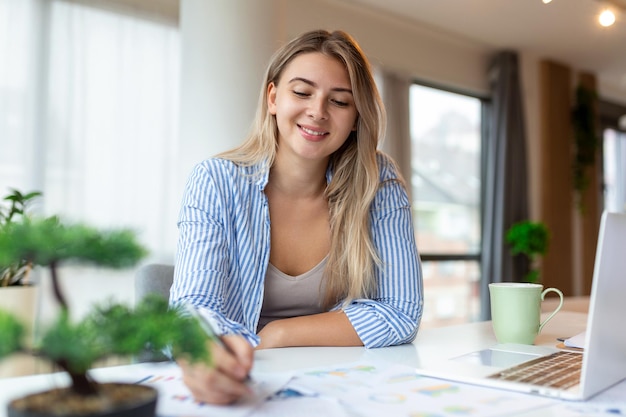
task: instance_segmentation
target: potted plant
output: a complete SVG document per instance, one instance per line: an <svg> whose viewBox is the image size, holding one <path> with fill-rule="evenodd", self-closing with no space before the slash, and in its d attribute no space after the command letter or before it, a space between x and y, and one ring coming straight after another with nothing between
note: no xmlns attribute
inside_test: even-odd
<svg viewBox="0 0 626 417"><path fill-rule="evenodd" d="M195 319L168 307L166 300L156 295L147 298L133 309L111 302L97 306L79 322L71 322L68 304L59 282L58 267L62 262L75 261L115 268L129 267L137 263L147 252L136 242L135 235L129 230L100 231L81 224L64 224L56 217L39 219L26 219L22 222L14 223L0 231L0 263L7 264L19 259L26 259L36 265L46 266L50 273L54 296L60 307L59 317L42 334L31 349L22 343L24 328L10 312L0 310L0 334L4 335L0 349L0 357L19 351L25 351L49 360L69 375L71 382L69 386L32 394L13 400L8 406L8 417L68 415L66 416L154 416L157 396L155 389L143 385L99 383L92 378L89 371L95 362L109 356L132 355L138 354L148 345L157 348L169 347L173 355L184 356L193 361L210 359L206 344L207 336Z"/></svg>
<svg viewBox="0 0 626 417"><path fill-rule="evenodd" d="M0 262L0 306L11 311L27 324L26 332L29 338L32 337L35 323L38 289L31 279L32 265L27 259L18 259L9 263ZM10 189L9 193L0 202L0 231L6 228L13 223L21 221L29 215L29 209L34 200L42 194L37 191L23 193L16 189ZM0 376L6 372L13 373L12 365L7 363L0 371Z"/></svg>
<svg viewBox="0 0 626 417"><path fill-rule="evenodd" d="M529 220L525 220L514 224L509 228L506 234L506 242L510 245L511 253L515 255L521 254L526 256L529 262L529 271L525 277L525 281L534 283L539 281L539 269L537 263L540 256L544 256L548 250L549 242L549 231L545 224L541 222L534 222Z"/></svg>
<svg viewBox="0 0 626 417"><path fill-rule="evenodd" d="M27 210L30 203L37 197L41 196L41 193L36 191L25 194L15 189L11 189L11 192L3 198L3 201L9 202L9 206L4 206L0 205L0 230L6 228L11 224L20 220L27 215ZM21 286L30 285L29 277L32 266L26 259L19 259L11 263L7 264L0 263L0 287Z"/></svg>

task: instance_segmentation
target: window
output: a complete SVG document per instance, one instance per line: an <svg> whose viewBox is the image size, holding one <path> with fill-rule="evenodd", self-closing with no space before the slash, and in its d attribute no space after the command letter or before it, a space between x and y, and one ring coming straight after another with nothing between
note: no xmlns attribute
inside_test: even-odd
<svg viewBox="0 0 626 417"><path fill-rule="evenodd" d="M147 13L112 12L113 5L106 9L65 1L0 0L0 19L8 25L0 25L0 56L9 57L0 67L0 116L0 196L12 188L28 191L35 189L43 192L43 210L45 214L58 214L69 220L88 222L100 227L122 226L137 229L152 255L166 261L172 260L176 238L175 221L178 202L173 192L178 132L178 76L179 34L176 25L156 19Z"/></svg>
<svg viewBox="0 0 626 417"><path fill-rule="evenodd" d="M605 129L603 137L603 148L604 206L606 210L616 212L626 212L626 133L611 129Z"/></svg>
<svg viewBox="0 0 626 417"><path fill-rule="evenodd" d="M36 0L0 0L0 182L0 195L5 195L11 187L24 191L39 190L43 195L40 211L46 215L57 214L70 221L86 222L98 227L128 227L138 232L140 241L148 248L152 262L173 262L177 234L175 223L179 202L175 192L178 140L178 96L179 34L176 19L132 6L131 2ZM77 316L86 312L92 303L112 296L120 301L132 301L132 271L100 271L94 269L61 273L62 278L77 274L83 277L89 273L98 276L71 281L70 291L80 294L80 302L72 310ZM39 314L42 319L54 316L49 313L54 303L47 288L42 288ZM42 286L49 286L49 279L41 279ZM149 9L151 2L142 2Z"/></svg>
<svg viewBox="0 0 626 417"><path fill-rule="evenodd" d="M599 111L601 126L603 130L602 145L602 161L603 173L604 209L615 212L626 212L626 106L602 100L599 101Z"/></svg>
<svg viewBox="0 0 626 417"><path fill-rule="evenodd" d="M425 302L423 326L435 326L461 323L477 319L480 309L479 297L481 230L481 125L482 99L415 84L410 88L411 158L411 187L417 242L423 264Z"/></svg>

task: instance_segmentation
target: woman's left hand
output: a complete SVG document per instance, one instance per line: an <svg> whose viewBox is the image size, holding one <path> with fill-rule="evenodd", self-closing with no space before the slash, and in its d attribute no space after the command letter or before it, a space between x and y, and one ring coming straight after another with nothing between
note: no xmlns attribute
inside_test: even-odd
<svg viewBox="0 0 626 417"><path fill-rule="evenodd" d="M266 349L271 348L282 347L286 346L281 342L281 322L284 320L277 320L267 324L258 334L260 338L260 342L256 349Z"/></svg>
<svg viewBox="0 0 626 417"><path fill-rule="evenodd" d="M265 326L258 334L261 340L256 349L299 346L362 346L363 344L344 311L332 311L312 315L300 316L272 321Z"/></svg>

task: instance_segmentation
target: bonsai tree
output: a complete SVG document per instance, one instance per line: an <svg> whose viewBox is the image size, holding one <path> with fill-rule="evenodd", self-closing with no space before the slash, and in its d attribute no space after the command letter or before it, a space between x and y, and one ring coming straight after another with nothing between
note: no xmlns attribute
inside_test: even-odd
<svg viewBox="0 0 626 417"><path fill-rule="evenodd" d="M8 206L4 206L0 205L0 230L4 229L14 222L21 220L27 215L27 209L31 201L42 194L36 191L25 194L15 189L11 189L11 192L3 198L3 201L9 202ZM33 265L25 259L19 259L11 263L0 263L0 287L27 285L29 275Z"/></svg>
<svg viewBox="0 0 626 417"><path fill-rule="evenodd" d="M70 320L69 307L59 282L58 267L62 262L83 262L114 268L130 267L138 262L146 253L145 249L136 242L134 234L128 230L99 231L81 224L64 225L55 217L40 219L27 219L18 223L12 223L0 231L0 264L9 264L23 258L36 265L46 266L50 272L54 296L60 307L60 314L30 351L23 344L24 327L8 312L0 311L0 333L3 339L0 345L0 358L13 352L24 351L50 360L71 377L71 384L63 395L63 399L47 399L43 402L55 409L59 401L67 403L69 394L84 399L102 395L104 387L111 384L99 384L89 376L89 371L95 362L109 356L138 354L148 345L156 349L170 348L174 356L181 356L193 361L210 359L206 345L207 337L194 317L182 314L177 309L169 309L166 300L156 295L148 297L133 310L116 302L110 302L95 306L90 314L75 324ZM27 397L14 402L10 407L31 408Z"/></svg>
<svg viewBox="0 0 626 417"><path fill-rule="evenodd" d="M513 224L508 230L506 234L506 241L509 243L512 255L522 254L526 256L529 262L530 267L525 279L528 282L534 283L539 281L539 270L537 264L539 257L545 255L548 249L549 243L549 232L544 223L527 220Z"/></svg>

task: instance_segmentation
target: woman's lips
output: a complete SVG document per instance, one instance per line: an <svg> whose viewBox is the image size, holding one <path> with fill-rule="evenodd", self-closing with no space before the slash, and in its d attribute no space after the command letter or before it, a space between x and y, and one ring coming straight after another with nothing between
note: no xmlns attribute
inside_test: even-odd
<svg viewBox="0 0 626 417"><path fill-rule="evenodd" d="M299 130L305 139L312 141L320 141L324 139L328 134L328 132L323 130L317 129L310 127L298 125Z"/></svg>

